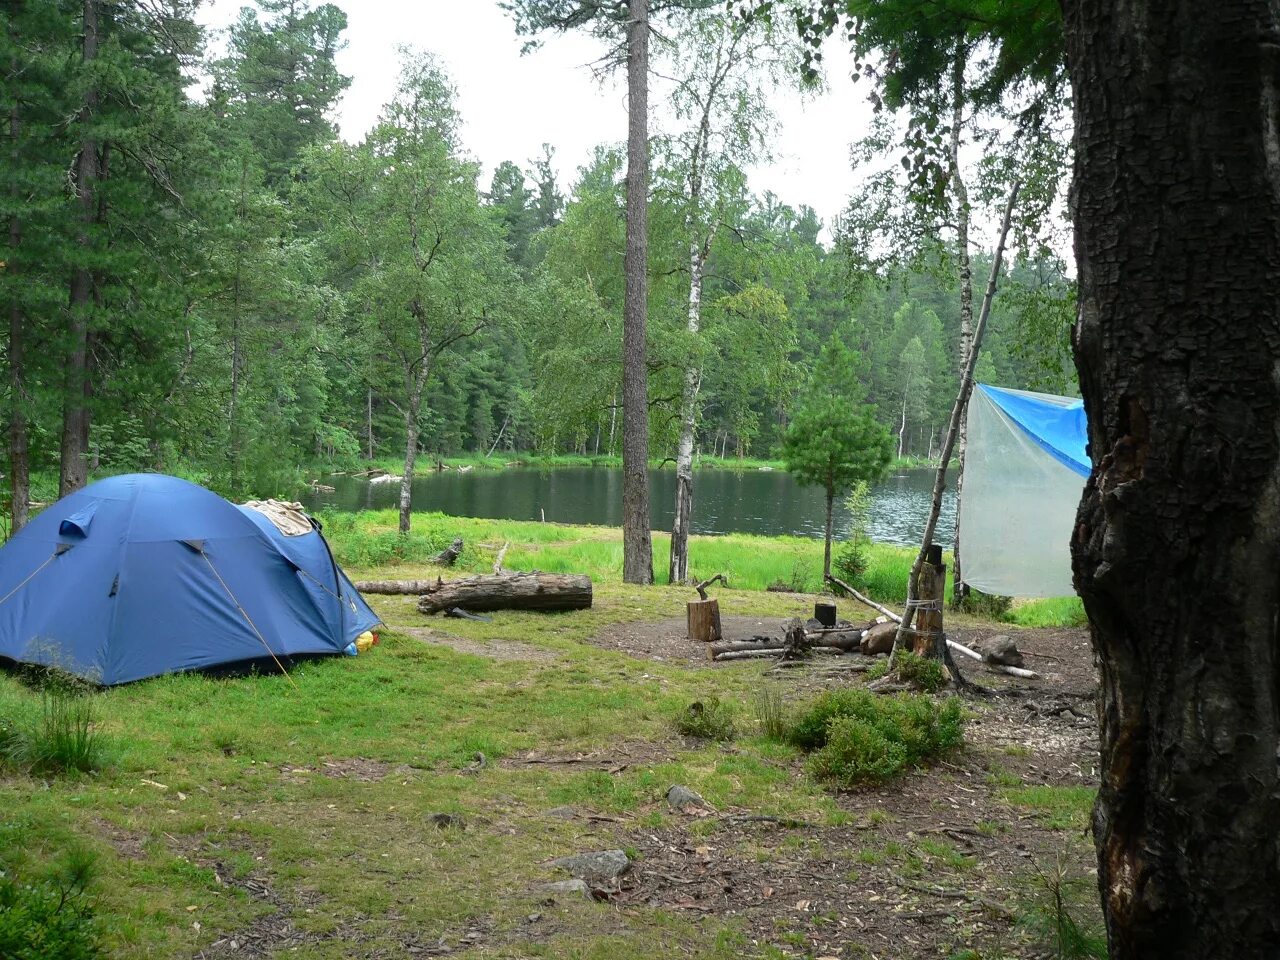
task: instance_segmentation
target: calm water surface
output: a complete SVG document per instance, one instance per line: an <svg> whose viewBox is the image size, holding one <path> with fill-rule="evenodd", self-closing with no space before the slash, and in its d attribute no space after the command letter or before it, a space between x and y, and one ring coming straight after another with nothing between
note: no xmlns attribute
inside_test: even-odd
<svg viewBox="0 0 1280 960"><path fill-rule="evenodd" d="M412 499L414 509L463 516L560 522L620 526L622 471L609 468L585 467L544 470L514 468L492 472L432 472L415 478ZM799 486L788 473L777 470L738 471L706 469L695 472L693 533L744 533L822 537L825 499L820 488ZM873 488L869 524L872 540L917 545L922 534L934 477L933 471L907 471L893 476ZM334 476L323 481L336 488L333 493L310 493L302 499L307 508L352 511L397 507L399 483L373 484L358 478ZM673 518L675 475L672 469L649 471L653 529L670 529ZM947 490L935 540L940 543L950 542L954 524L954 493ZM842 526L848 517L838 508L837 523Z"/></svg>

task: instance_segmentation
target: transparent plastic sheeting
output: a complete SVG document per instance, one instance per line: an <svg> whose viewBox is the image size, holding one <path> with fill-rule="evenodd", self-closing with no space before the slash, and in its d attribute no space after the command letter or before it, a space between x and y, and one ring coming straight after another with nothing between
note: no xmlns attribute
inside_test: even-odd
<svg viewBox="0 0 1280 960"><path fill-rule="evenodd" d="M1089 467L1085 452L1084 412L1078 399L977 385L967 409L967 444L960 511L961 557L964 581L984 593L1020 597L1049 597L1073 595L1070 544L1077 508Z"/></svg>

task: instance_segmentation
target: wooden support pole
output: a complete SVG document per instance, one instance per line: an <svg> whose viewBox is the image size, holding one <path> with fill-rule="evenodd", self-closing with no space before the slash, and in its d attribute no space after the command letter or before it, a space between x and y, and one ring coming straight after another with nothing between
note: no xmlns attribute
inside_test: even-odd
<svg viewBox="0 0 1280 960"><path fill-rule="evenodd" d="M916 613L916 626L912 636L911 648L916 655L925 657L942 658L943 607L946 579L946 565L941 562L941 546L932 543L928 549L925 562L920 569L918 585L918 599L914 601Z"/></svg>

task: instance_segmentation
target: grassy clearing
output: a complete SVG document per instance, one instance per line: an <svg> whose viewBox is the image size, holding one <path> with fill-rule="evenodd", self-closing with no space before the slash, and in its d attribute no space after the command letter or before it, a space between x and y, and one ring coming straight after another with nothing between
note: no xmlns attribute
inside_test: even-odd
<svg viewBox="0 0 1280 960"><path fill-rule="evenodd" d="M492 624L448 621L449 633L493 642L518 641L545 654L529 660L490 660L422 642L392 629L370 655L303 663L290 675L222 680L198 675L167 677L95 693L93 731L112 744L109 762L98 774L40 781L21 769L0 776L0 797L9 823L24 823L23 845L51 864L79 843L100 856L99 879L90 886L109 956L187 957L279 911L313 940L293 956L402 955L405 942L457 941L479 917L505 946L485 955L639 957L672 955L729 956L716 946L732 925L646 911L610 920L605 932L596 904L572 902L555 908L555 935L535 938L522 919L540 907L535 885L550 879L549 858L622 840L588 834L596 827L548 818L545 810L566 803L660 827L670 818L662 798L671 783L685 783L722 811L748 810L824 823L840 822L844 815L819 785L793 777L795 751L747 734L727 748L674 737L670 719L692 701L717 697L746 716L759 683L757 670L698 671L635 660L581 643L610 623L681 615L688 589L636 588L604 583L591 610L558 615L495 614ZM574 754L644 743L643 756L617 772L518 763L527 752ZM42 713L41 692L0 675L0 715L34 722ZM763 616L794 613L797 598L761 593L739 593L734 607ZM440 629L401 598L372 598L385 620L411 627ZM465 830L428 830L425 819L433 812L458 813L469 824ZM323 937L336 931L359 932L359 945Z"/></svg>
<svg viewBox="0 0 1280 960"><path fill-rule="evenodd" d="M455 570L488 573L502 544L511 543L504 562L507 569L586 573L597 583L618 583L621 579L623 546L619 528L479 518L459 518L436 513L415 513L412 533L406 538L399 535L395 510L328 514L322 517L326 535L340 563L359 574L375 567L399 567L401 577L421 568L456 537L463 537L465 549ZM821 592L822 542L800 537L734 534L713 536L699 535L690 537L690 570L698 579L724 572L733 590L761 591L772 585L803 593ZM914 550L887 544L868 544L869 566L857 586L876 600L890 604L903 602ZM1051 626L1072 625L1079 600L1029 600L1013 608L1012 622L1024 625ZM667 533L653 533L654 570L666 570L670 539Z"/></svg>

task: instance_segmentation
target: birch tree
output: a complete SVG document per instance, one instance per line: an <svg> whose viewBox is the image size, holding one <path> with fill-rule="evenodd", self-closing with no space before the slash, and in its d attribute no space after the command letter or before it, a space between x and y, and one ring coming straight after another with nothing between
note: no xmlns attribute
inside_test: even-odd
<svg viewBox="0 0 1280 960"><path fill-rule="evenodd" d="M676 460L676 491L668 577L670 583L684 582L688 576L688 537L693 504L693 459L703 368L697 340L701 328L705 272L716 236L725 221L725 206L735 195L718 188L727 171L763 156L773 124L766 100L767 92L783 78L787 43L775 37L772 27L763 20L745 21L718 11L687 16L671 47L677 62L685 68L675 78L674 109L686 128L672 139L683 171L683 205L688 244L688 300L686 329L695 345L684 377Z"/></svg>
<svg viewBox="0 0 1280 960"><path fill-rule="evenodd" d="M305 176L301 195L311 214L329 224L323 239L334 266L333 282L344 286L349 308L360 318L363 337L377 346L372 352L377 377L392 376L398 381L397 399L391 400L401 417L405 433L404 462L399 498L399 530L408 534L411 522L411 496L427 386L442 355L506 317L502 304L516 278L505 258L505 245L495 219L480 205L476 166L457 157L455 96L444 73L429 55L407 55L402 86L365 142L355 146L338 143L314 149L305 156Z"/></svg>

